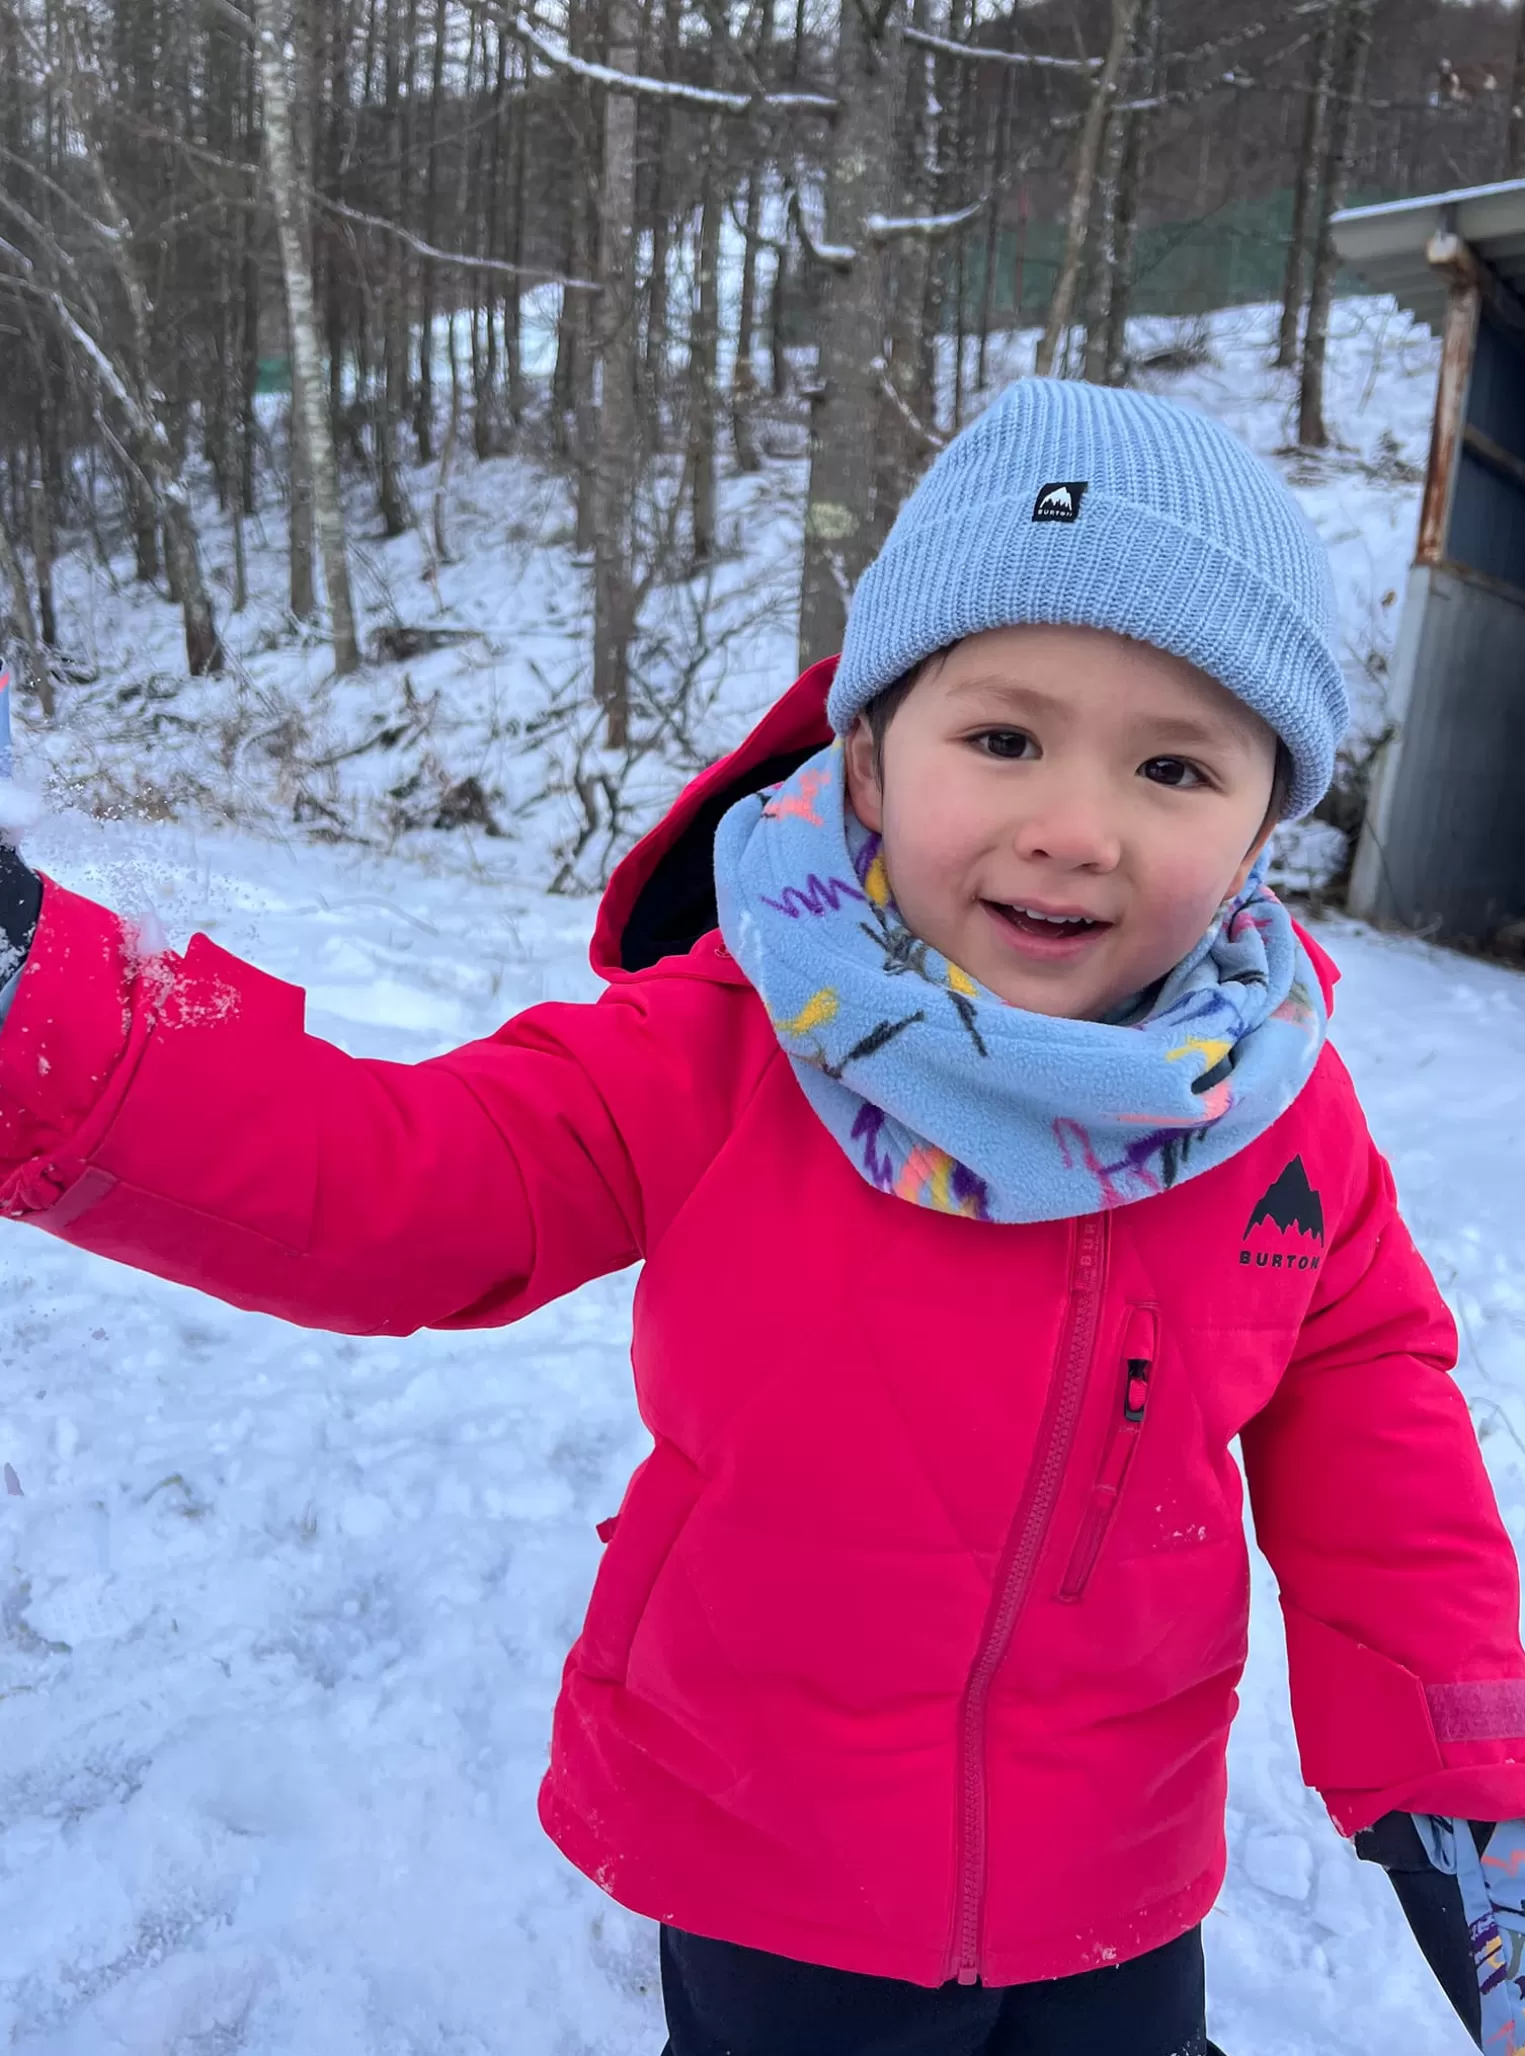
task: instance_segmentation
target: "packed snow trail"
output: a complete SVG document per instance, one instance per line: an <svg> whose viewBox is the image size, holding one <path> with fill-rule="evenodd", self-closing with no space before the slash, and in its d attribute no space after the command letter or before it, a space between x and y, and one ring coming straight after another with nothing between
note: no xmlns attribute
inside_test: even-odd
<svg viewBox="0 0 1525 2056"><path fill-rule="evenodd" d="M629 1279L599 1282L506 1332L364 1341L289 1330L6 1226L0 1233L0 1449L26 1495L0 1497L0 2045L35 2056L213 2056L653 2056L662 2044L653 1934L571 1871L541 1835L533 1811L560 1664L579 1622L599 1549L593 1531L645 1449L627 1368ZM152 904L177 943L195 926L309 990L313 1029L358 1052L415 1060L477 1034L538 999L590 996L589 904L328 850L62 817L28 846L64 882L128 909ZM1464 1379L1516 1540L1525 1526L1525 1315L1517 1170L1525 1143L1525 978L1333 923L1320 932L1344 966L1335 1030L1396 1170L1411 1221L1464 1325ZM1252 1658L1233 1750L1231 1880L1208 1926L1212 2030L1231 2056L1345 2056L1355 2048L1459 2055L1468 2045L1411 1946L1383 1879L1355 1862L1297 1776L1274 1591L1257 1561Z"/></svg>

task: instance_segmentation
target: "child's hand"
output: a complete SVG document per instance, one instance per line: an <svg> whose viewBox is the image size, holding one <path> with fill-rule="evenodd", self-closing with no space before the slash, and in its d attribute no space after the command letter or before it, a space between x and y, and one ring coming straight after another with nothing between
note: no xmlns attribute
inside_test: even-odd
<svg viewBox="0 0 1525 2056"><path fill-rule="evenodd" d="M1426 1959L1475 2042L1497 2056L1522 2056L1525 2048L1525 1820L1494 1823L1392 1813L1355 1837L1358 1856L1384 1866Z"/></svg>

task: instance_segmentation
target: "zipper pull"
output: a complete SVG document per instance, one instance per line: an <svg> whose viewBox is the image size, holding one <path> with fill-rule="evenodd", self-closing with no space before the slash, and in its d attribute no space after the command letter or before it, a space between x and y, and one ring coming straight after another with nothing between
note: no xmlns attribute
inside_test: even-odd
<svg viewBox="0 0 1525 2056"><path fill-rule="evenodd" d="M1124 1415L1129 1424L1137 1425L1143 1422L1148 1398L1148 1379L1151 1366L1146 1359L1130 1359L1128 1363L1128 1384L1125 1398Z"/></svg>
<svg viewBox="0 0 1525 2056"><path fill-rule="evenodd" d="M1131 1426L1142 1424L1148 1400L1150 1379L1157 1347L1157 1315L1153 1307L1136 1307L1129 1318L1124 1340L1124 1352L1127 1376L1123 1416Z"/></svg>

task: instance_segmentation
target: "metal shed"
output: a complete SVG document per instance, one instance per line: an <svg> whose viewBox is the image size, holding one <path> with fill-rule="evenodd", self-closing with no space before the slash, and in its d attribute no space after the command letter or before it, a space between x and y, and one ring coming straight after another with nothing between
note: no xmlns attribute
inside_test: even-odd
<svg viewBox="0 0 1525 2056"><path fill-rule="evenodd" d="M1525 913L1525 179L1343 212L1333 222L1342 260L1376 290L1386 291L1442 337L1442 358L1415 556L1404 602L1389 683L1394 733L1381 752L1351 881L1352 911L1453 939L1482 939Z"/></svg>

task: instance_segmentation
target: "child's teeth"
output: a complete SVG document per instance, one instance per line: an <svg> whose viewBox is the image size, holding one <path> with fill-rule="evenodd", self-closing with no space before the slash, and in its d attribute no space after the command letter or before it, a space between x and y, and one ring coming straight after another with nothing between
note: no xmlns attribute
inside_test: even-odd
<svg viewBox="0 0 1525 2056"><path fill-rule="evenodd" d="M1076 921L1086 917L1069 917L1046 914L1030 908L1020 907L1016 910L1028 918L1056 925L1071 925Z"/></svg>

